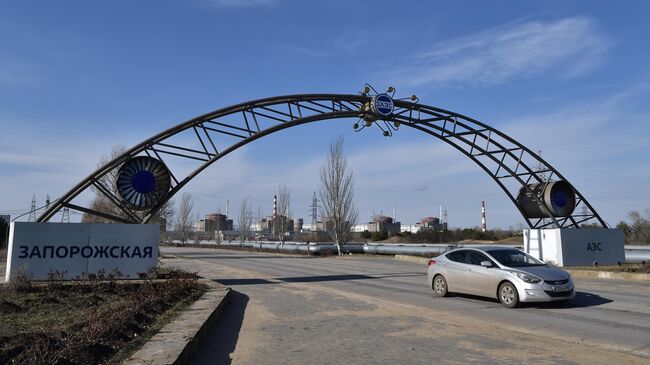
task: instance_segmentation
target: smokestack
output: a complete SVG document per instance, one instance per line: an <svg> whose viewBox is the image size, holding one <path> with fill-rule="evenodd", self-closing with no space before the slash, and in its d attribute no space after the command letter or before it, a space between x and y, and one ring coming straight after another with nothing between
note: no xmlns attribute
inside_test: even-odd
<svg viewBox="0 0 650 365"><path fill-rule="evenodd" d="M486 216L486 212L485 203L486 202L482 201L482 206L481 210L482 216L481 229L483 232L487 231Z"/></svg>
<svg viewBox="0 0 650 365"><path fill-rule="evenodd" d="M275 220L277 213L277 195L274 195L273 204L273 217Z"/></svg>

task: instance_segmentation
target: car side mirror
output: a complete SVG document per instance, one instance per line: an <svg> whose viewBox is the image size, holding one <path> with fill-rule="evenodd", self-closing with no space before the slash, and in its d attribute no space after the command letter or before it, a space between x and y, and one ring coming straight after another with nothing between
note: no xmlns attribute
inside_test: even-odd
<svg viewBox="0 0 650 365"><path fill-rule="evenodd" d="M479 264L483 267L489 268L493 266L491 262L489 261L483 261Z"/></svg>

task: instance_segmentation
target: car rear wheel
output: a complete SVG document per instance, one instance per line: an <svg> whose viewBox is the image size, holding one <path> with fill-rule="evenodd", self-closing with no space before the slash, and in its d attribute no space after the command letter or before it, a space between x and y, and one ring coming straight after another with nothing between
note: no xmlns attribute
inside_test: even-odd
<svg viewBox="0 0 650 365"><path fill-rule="evenodd" d="M444 297L448 295L448 290L447 283L445 279L442 275L436 275L433 280L432 287L434 295L434 296L439 297Z"/></svg>
<svg viewBox="0 0 650 365"><path fill-rule="evenodd" d="M509 282L504 282L499 288L499 299L502 304L508 308L512 308L516 307L519 303L518 293L516 288L513 284Z"/></svg>

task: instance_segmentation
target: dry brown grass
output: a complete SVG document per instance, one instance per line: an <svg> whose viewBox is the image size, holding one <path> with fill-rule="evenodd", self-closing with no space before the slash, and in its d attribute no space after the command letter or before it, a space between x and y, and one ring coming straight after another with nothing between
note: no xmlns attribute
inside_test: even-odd
<svg viewBox="0 0 650 365"><path fill-rule="evenodd" d="M199 297L206 289L196 281L196 275L180 272L166 272L166 280L159 280L152 276L137 283L117 280L115 273L110 279L104 274L81 278L73 283L58 281L56 272L48 282L36 284L18 277L3 288L0 294L0 364L83 364L112 363L125 357L124 352L133 351L163 325L157 322L160 317L169 317L169 312L189 304Z"/></svg>

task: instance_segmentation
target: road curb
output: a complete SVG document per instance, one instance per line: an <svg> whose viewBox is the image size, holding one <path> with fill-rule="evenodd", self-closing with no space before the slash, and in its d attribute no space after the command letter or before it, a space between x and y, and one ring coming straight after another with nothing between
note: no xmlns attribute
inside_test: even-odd
<svg viewBox="0 0 650 365"><path fill-rule="evenodd" d="M581 269L561 268L570 273L572 277L576 278L591 279L621 280L642 281L650 281L650 273L632 273L624 272L602 271ZM423 264L427 264L429 259L427 258L404 255L395 255L394 258L400 260Z"/></svg>
<svg viewBox="0 0 650 365"><path fill-rule="evenodd" d="M191 355L194 353L207 330L217 319L223 308L229 300L230 289L211 280L200 279L199 283L208 285L208 291L185 310L176 318L165 326L128 359L121 364L126 365L150 365L187 364Z"/></svg>
<svg viewBox="0 0 650 365"><path fill-rule="evenodd" d="M650 274L646 273L638 273L618 272L606 271L588 270L578 269L562 268L571 274L575 278L595 279L618 280L646 281L650 281Z"/></svg>

